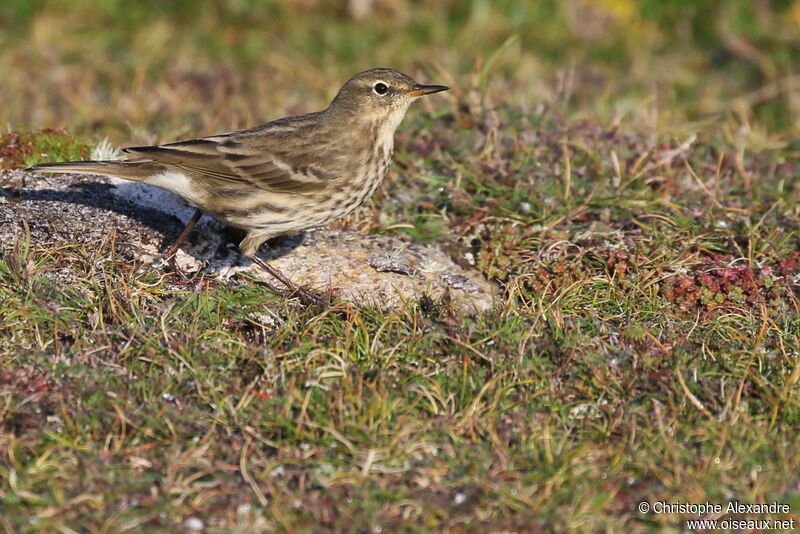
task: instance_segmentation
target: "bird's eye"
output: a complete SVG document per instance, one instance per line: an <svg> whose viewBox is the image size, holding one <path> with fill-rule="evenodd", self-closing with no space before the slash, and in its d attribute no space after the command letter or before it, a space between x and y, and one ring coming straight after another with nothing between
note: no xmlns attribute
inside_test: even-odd
<svg viewBox="0 0 800 534"><path fill-rule="evenodd" d="M389 89L387 85L381 82L379 82L374 85L373 89L375 93L379 95L383 95L387 93Z"/></svg>

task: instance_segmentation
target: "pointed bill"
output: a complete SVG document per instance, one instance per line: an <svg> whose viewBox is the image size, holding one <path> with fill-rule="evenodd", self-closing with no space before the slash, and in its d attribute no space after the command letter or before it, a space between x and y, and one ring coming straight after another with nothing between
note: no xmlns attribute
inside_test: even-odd
<svg viewBox="0 0 800 534"><path fill-rule="evenodd" d="M407 96L412 97L417 97L435 93L448 90L449 87L441 85L428 85L416 84L411 90L406 93Z"/></svg>

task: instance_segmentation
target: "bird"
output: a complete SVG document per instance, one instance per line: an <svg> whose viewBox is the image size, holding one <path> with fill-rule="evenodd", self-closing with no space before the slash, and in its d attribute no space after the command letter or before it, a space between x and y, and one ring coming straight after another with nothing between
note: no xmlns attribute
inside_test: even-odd
<svg viewBox="0 0 800 534"><path fill-rule="evenodd" d="M409 76L391 68L373 68L356 74L344 83L327 108L321 111L278 119L250 128L222 134L152 146L139 146L122 149L132 157L123 160L54 162L35 164L25 170L52 173L81 173L116 177L152 185L176 194L198 209L166 254L173 256L204 212L247 233L239 245L243 255L260 266L303 300L316 301L311 292L297 286L282 273L257 256L258 248L270 238L328 224L353 212L373 194L386 175L393 160L395 132L412 103L423 96L449 90L447 86L419 84Z"/></svg>

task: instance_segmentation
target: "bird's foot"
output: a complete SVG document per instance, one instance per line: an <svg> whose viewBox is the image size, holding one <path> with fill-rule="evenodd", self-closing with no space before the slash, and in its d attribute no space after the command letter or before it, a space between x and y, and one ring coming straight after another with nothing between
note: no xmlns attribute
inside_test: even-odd
<svg viewBox="0 0 800 534"><path fill-rule="evenodd" d="M327 307L331 305L332 296L332 292L320 292L304 286L299 286L293 282L280 271L265 261L254 255L248 257L254 262L267 272L274 278L283 284L287 289L281 289L266 281L261 282L276 293L287 298L297 297L302 305L309 306Z"/></svg>
<svg viewBox="0 0 800 534"><path fill-rule="evenodd" d="M173 274L177 276L185 282L190 281L193 277L188 274L177 264L176 259L176 254L172 254L167 256L166 253L162 260L167 269L166 272Z"/></svg>
<svg viewBox="0 0 800 534"><path fill-rule="evenodd" d="M297 298L303 306L314 306L324 308L330 307L333 297L333 292L329 291L325 292L319 291L306 287L296 286L292 289L286 289L280 288L269 282L264 280L260 280L257 283L265 286L272 292L286 299Z"/></svg>
<svg viewBox="0 0 800 534"><path fill-rule="evenodd" d="M292 294L296 295L304 306L315 306L323 308L328 308L331 304L332 298L332 294L330 291L326 292L322 292L304 287L298 287Z"/></svg>

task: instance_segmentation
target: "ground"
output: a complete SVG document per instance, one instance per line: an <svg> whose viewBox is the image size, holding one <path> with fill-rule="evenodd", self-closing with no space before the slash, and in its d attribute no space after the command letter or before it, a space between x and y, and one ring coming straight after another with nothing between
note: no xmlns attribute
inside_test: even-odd
<svg viewBox="0 0 800 534"><path fill-rule="evenodd" d="M201 277L208 281L227 281L232 277L245 275L273 286L279 294L287 289L260 267L243 256L237 246L244 234L209 216L202 218L170 263L163 249L173 241L196 210L173 194L151 186L119 179L82 175L61 175L49 177L17 170L6 172L7 182L13 184L0 198L0 241L12 243L24 235L30 244L59 248L110 242L122 260L141 263L143 268L168 268L186 283ZM315 227L302 233L271 240L258 255L296 283L317 290L325 301L333 297L364 307L395 309L420 298L438 300L447 299L450 305L462 311L481 312L493 306L498 296L496 286L473 269L460 266L440 250L384 235ZM72 283L82 273L62 268L59 273L62 282Z"/></svg>
<svg viewBox="0 0 800 534"><path fill-rule="evenodd" d="M0 140L3 167L14 170L32 162L88 157L106 135L112 146L155 142L243 127L288 113L319 109L353 69L388 64L408 71L423 82L452 85L449 96L414 107L398 133L395 168L373 199L331 231L358 231L437 248L499 289L495 307L474 313L424 295L390 311L336 300L329 308L300 307L246 277L182 279L124 254L111 239L42 239L33 235L36 220L3 222L21 230L0 244L0 526L8 532L685 532L687 519L707 514L642 512L641 503L785 503L790 512L721 516L797 520L800 507L800 314L800 269L798 161L797 2L569 2L537 5L512 2L351 2L341 7L311 0L264 8L253 2L228 2L208 11L174 7L51 1L36 9L12 3L0 9L9 46L0 55L0 113L12 126ZM26 190L7 173L1 201L24 204Z"/></svg>

